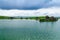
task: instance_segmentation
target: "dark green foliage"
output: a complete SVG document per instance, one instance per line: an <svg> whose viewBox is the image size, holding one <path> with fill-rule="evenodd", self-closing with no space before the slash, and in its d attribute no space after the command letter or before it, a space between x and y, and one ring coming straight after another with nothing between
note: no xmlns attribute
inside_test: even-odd
<svg viewBox="0 0 60 40"><path fill-rule="evenodd" d="M40 22L53 22L58 20L58 19L52 16L52 17L47 16L44 18L40 19Z"/></svg>

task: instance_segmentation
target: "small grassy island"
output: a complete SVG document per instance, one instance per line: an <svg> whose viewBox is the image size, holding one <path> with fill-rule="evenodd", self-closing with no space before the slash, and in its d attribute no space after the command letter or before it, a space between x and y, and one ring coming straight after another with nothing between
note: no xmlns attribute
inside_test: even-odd
<svg viewBox="0 0 60 40"><path fill-rule="evenodd" d="M45 18L41 18L40 21L41 22L53 22L58 20L59 19L52 16L50 18L49 16L45 16Z"/></svg>
<svg viewBox="0 0 60 40"><path fill-rule="evenodd" d="M41 22L53 22L58 20L59 19L52 16L50 18L49 16L45 16L35 17L14 17L4 16L0 16L0 19L30 19L39 20Z"/></svg>

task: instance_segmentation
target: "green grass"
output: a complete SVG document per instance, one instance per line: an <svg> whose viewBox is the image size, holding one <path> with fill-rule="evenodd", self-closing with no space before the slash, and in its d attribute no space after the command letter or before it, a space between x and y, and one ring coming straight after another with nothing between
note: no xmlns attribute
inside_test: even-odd
<svg viewBox="0 0 60 40"><path fill-rule="evenodd" d="M0 16L0 19L9 19L11 17L5 16Z"/></svg>
<svg viewBox="0 0 60 40"><path fill-rule="evenodd" d="M50 20L46 20L46 17L45 16L35 17L27 17L25 18L21 17L20 18L16 17L18 18L14 17L4 16L0 16L0 19L30 19L42 21L42 22L47 21L52 21ZM55 20L54 19L54 21L55 21Z"/></svg>

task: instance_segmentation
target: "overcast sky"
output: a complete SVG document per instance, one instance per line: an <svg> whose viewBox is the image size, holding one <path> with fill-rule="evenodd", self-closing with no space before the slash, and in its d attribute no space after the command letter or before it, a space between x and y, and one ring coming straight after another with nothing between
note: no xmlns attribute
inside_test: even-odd
<svg viewBox="0 0 60 40"><path fill-rule="evenodd" d="M60 16L60 10L59 12L60 8L60 0L0 0L0 15L5 16L37 16L48 15L51 16L49 15L54 16ZM8 11L8 9L9 9L9 10Z"/></svg>
<svg viewBox="0 0 60 40"><path fill-rule="evenodd" d="M19 9L28 10L26 9L31 10L32 10L35 9L33 10L37 9L50 7L55 6L60 6L60 0L0 0L0 8L3 9Z"/></svg>

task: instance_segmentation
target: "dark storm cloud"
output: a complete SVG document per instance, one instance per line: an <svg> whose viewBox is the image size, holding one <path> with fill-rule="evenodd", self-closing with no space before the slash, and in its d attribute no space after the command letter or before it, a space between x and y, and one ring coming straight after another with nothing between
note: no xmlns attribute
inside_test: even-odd
<svg viewBox="0 0 60 40"><path fill-rule="evenodd" d="M51 1L53 0L0 0L0 8L3 9L29 9L27 10L33 9L37 9L45 7L48 7L52 5L56 5Z"/></svg>

